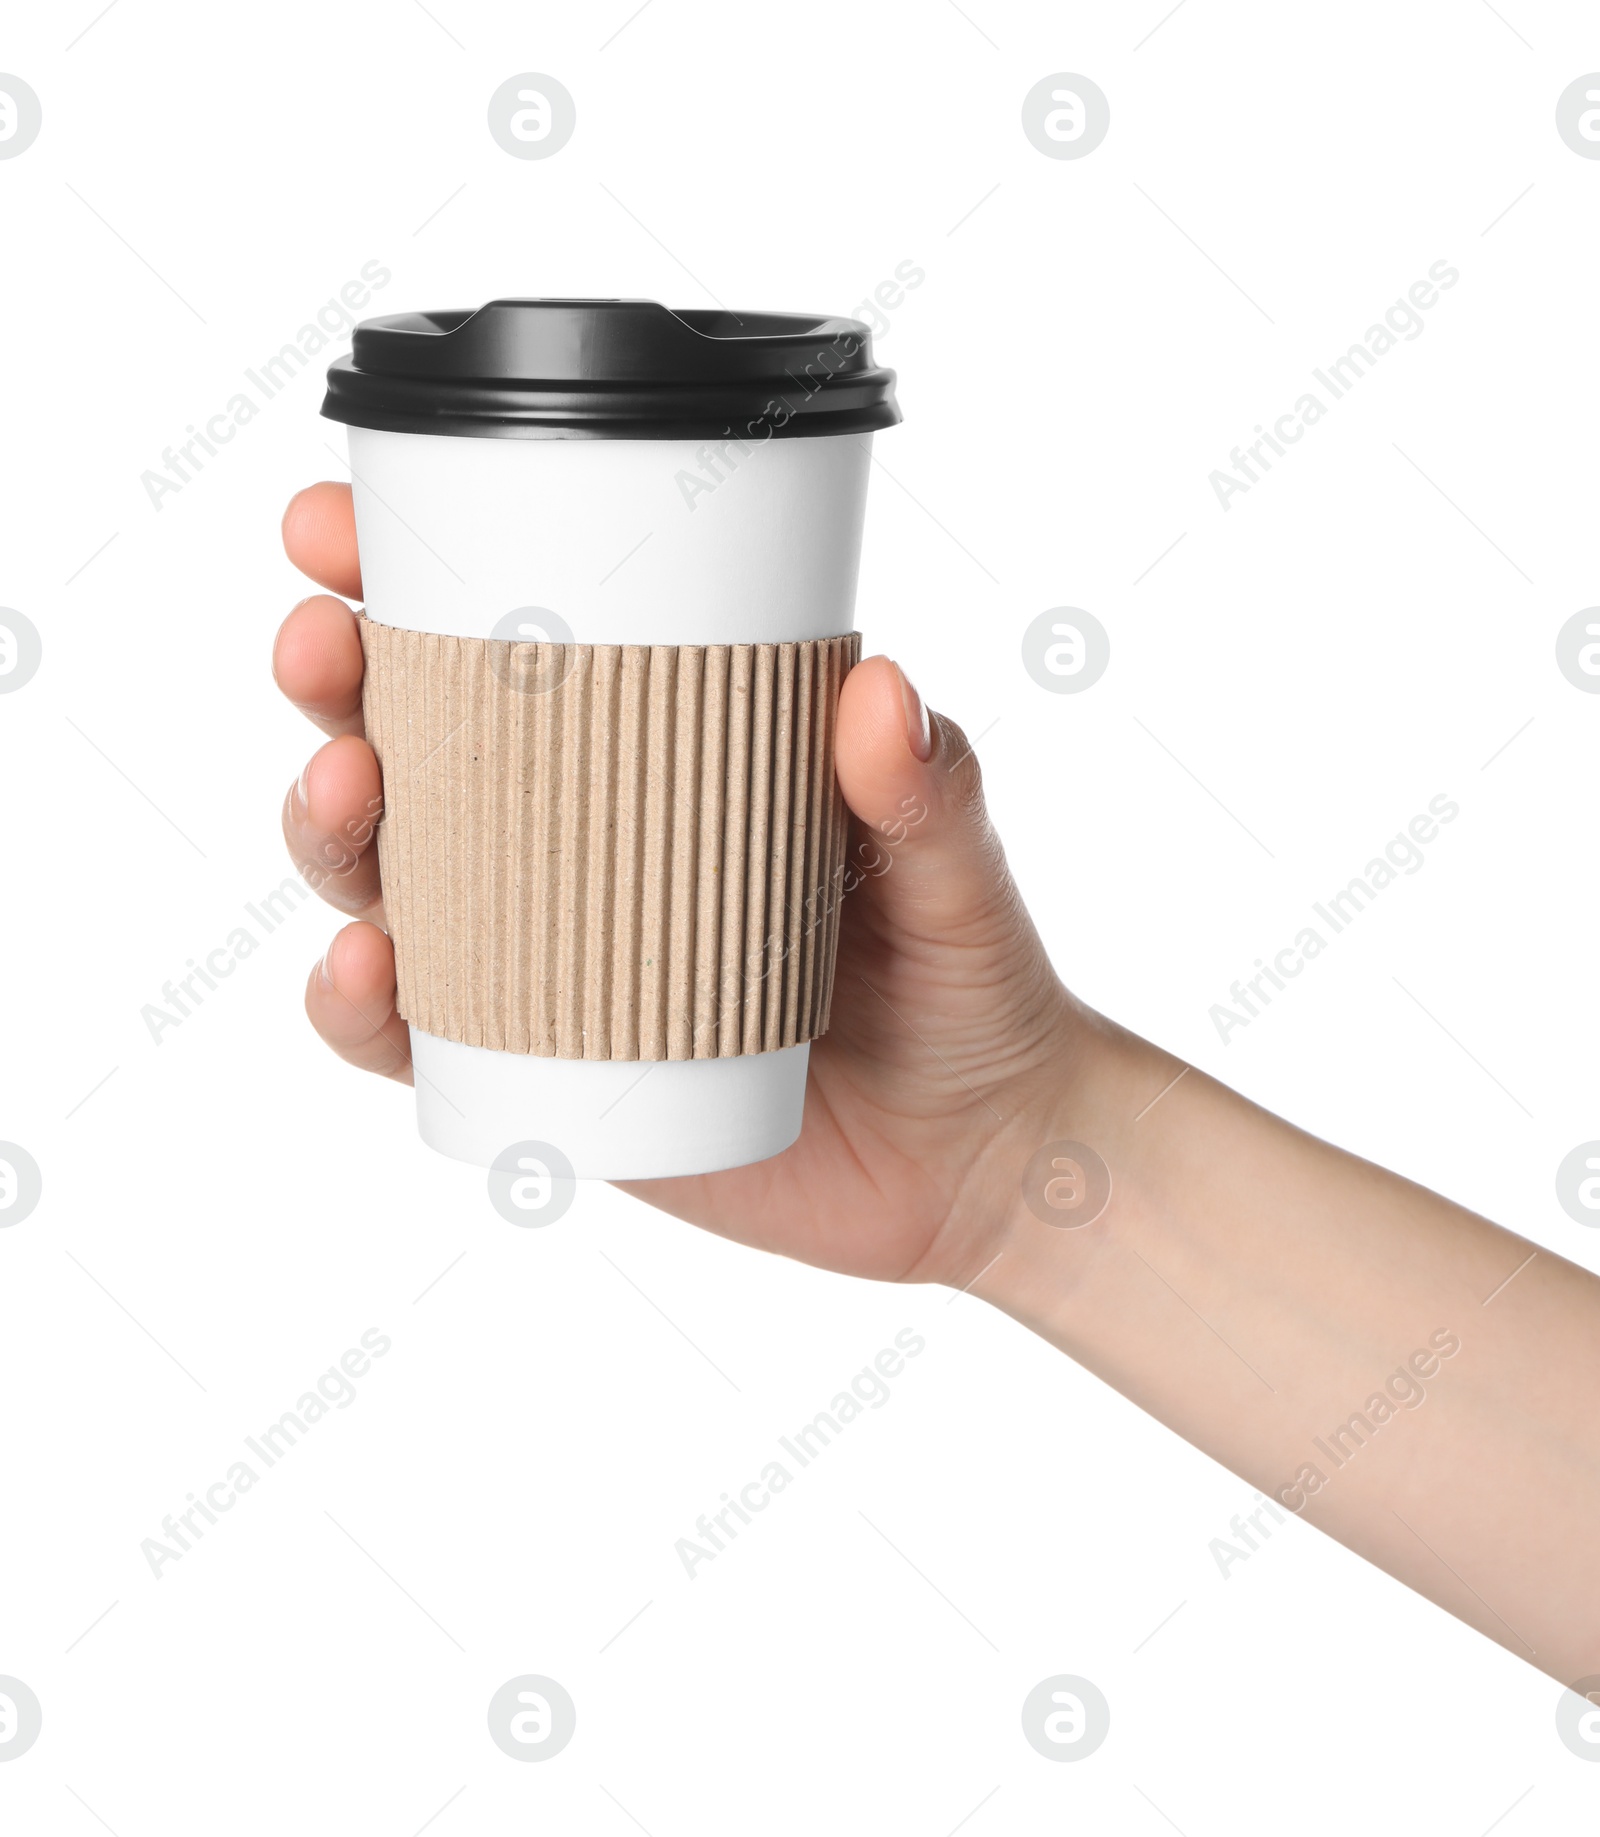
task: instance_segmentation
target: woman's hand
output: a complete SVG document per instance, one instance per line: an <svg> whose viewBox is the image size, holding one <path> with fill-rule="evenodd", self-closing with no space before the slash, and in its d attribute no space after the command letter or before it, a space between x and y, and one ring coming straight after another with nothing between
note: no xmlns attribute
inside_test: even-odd
<svg viewBox="0 0 1600 1837"><path fill-rule="evenodd" d="M889 659L872 658L853 671L844 685L837 728L837 775L853 821L830 1032L812 1046L802 1136L786 1153L759 1164L704 1176L630 1183L626 1189L658 1207L738 1241L857 1276L968 1283L997 1253L1012 1216L1020 1176L1103 1029L1061 988L1020 900L983 804L978 763L959 728L932 714ZM322 1038L353 1065L410 1081L408 1029L395 1011L395 960L384 922L373 829L382 794L378 764L362 733L362 652L354 615L342 599L323 593L296 606L278 634L273 665L280 688L332 739L315 754L284 803L284 833L297 867L352 923L340 932L307 983L306 1010ZM284 545L292 562L334 595L361 597L350 489L322 483L297 494L283 518Z"/></svg>

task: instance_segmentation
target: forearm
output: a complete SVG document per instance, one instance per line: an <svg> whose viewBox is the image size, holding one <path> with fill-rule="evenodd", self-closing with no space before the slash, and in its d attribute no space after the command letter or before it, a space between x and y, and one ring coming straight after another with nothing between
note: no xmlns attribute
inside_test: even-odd
<svg viewBox="0 0 1600 1837"><path fill-rule="evenodd" d="M1267 1494L1562 1681L1600 1670L1600 1590L1592 1580L1592 1528L1600 1517L1600 1419L1585 1401L1600 1393L1600 1280L1422 1188L1307 1136L1145 1043L1097 1025L1039 1146L1051 1141L1086 1143L1110 1169L1111 1199L1094 1223L1074 1223L1075 1172L1067 1168L1049 1206L1037 1158L1030 1181L1034 1205L1016 1203L1000 1257L976 1289Z"/></svg>

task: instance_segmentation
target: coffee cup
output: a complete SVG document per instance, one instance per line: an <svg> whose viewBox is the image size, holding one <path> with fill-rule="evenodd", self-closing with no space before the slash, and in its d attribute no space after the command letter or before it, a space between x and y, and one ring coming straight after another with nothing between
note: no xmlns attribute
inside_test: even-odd
<svg viewBox="0 0 1600 1837"><path fill-rule="evenodd" d="M679 311L641 300L503 300L469 311L407 312L364 322L330 372L323 414L346 425L363 586L367 730L385 775L379 852L402 1014L409 1024L420 1134L441 1153L492 1168L511 1152L564 1178L638 1179L713 1171L768 1158L791 1144L801 1128L808 1054L829 1013L848 821L832 773L834 707L856 649L854 604L873 433L898 421L893 372L876 366L864 324L807 314Z"/></svg>

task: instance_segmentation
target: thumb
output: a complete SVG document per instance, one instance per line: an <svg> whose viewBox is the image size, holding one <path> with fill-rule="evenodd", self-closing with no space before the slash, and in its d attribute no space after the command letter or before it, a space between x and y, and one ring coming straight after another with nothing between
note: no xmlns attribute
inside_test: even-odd
<svg viewBox="0 0 1600 1837"><path fill-rule="evenodd" d="M902 670L887 657L873 657L850 671L841 690L836 738L836 771L845 802L868 834L852 838L845 885L860 878L879 919L908 939L936 945L1021 947L1030 955L1041 949L1022 907L984 803L978 762L962 730L945 716L931 715Z"/></svg>

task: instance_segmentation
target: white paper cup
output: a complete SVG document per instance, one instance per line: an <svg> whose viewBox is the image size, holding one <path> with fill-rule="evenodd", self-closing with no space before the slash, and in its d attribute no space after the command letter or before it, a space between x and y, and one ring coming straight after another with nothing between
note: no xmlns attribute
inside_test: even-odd
<svg viewBox="0 0 1600 1837"><path fill-rule="evenodd" d="M626 378L600 401L611 419L473 430L471 420L339 400L340 366L330 373L329 413L346 422L367 618L395 628L473 638L519 636L600 646L783 643L839 636L852 630L872 430L896 420L890 372L871 370L866 328L844 321L796 320L818 346L858 340L829 432L825 401L799 436L747 411L763 390L703 380L713 415L695 428L694 379L672 390L662 434L638 438L640 400L657 384ZM578 1178L639 1179L707 1172L762 1160L787 1148L800 1133L809 1043L724 1059L584 1060L502 1052L411 1028L418 1120L423 1139L448 1156L489 1167L515 1143L555 1146ZM593 317L597 308L633 309L641 303L506 302L482 310ZM671 365L655 350L629 359L625 331L611 365L634 369ZM809 345L790 394L826 398L832 380L808 379ZM537 413L542 398L531 388L510 405ZM574 376L552 413L573 414ZM620 325L616 313L601 312L602 332ZM716 352L691 351L693 362L714 364Z"/></svg>

